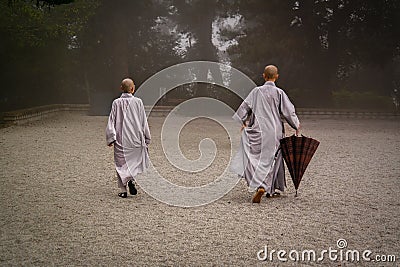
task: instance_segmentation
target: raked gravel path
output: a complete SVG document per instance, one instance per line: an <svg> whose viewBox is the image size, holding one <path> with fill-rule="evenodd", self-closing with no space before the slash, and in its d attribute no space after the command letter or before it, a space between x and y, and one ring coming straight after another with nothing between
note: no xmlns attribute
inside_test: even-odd
<svg viewBox="0 0 400 267"><path fill-rule="evenodd" d="M299 196L295 199L293 185L287 172L287 191L279 198L269 199L263 198L260 204L250 204L252 195L242 180L225 196L207 205L193 208L175 207L156 200L139 187L139 194L125 199L118 198L113 163L113 151L105 145L104 132L107 118L65 112L39 121L0 129L0 182L0 266L240 266L356 266L354 262L330 261L327 254L322 264L307 260L296 262L289 259L288 252L295 250L301 254L304 250L314 250L319 254L322 250L337 249L337 239L347 240L347 249L373 252L371 258L377 255L397 255L397 263L359 262L363 266L399 266L400 260L400 122L393 120L339 119L302 119L303 134L318 139L321 143L307 170L299 189ZM150 152L152 162L166 178L179 185L192 186L209 183L224 170L229 161L229 140L222 128L208 120L194 121L182 130L180 144L184 155L193 160L199 156L198 145L201 139L207 137L213 138L218 150L215 162L205 171L195 174L183 172L171 166L162 154L160 139L161 118L150 118L149 122L153 136ZM270 250L285 250L287 262L281 262L275 252L272 262L258 261L257 254L266 247Z"/></svg>

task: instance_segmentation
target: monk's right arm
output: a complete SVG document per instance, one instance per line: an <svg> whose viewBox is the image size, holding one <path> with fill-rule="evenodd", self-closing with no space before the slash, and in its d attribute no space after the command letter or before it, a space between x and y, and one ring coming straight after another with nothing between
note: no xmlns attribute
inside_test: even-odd
<svg viewBox="0 0 400 267"><path fill-rule="evenodd" d="M108 146L112 146L112 145L116 140L115 120L116 112L115 102L113 102L107 125L106 130L106 142Z"/></svg>
<svg viewBox="0 0 400 267"><path fill-rule="evenodd" d="M247 126L246 122L248 118L250 111L251 113L251 109L249 106L246 102L246 100L244 100L237 110L233 117L234 121L235 120L242 124L242 129Z"/></svg>

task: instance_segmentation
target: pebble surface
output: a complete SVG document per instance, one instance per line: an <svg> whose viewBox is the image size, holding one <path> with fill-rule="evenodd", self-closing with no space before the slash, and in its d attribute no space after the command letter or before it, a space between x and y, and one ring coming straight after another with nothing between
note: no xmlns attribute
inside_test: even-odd
<svg viewBox="0 0 400 267"><path fill-rule="evenodd" d="M337 239L347 240L347 249L370 250L375 254L395 255L399 257L400 243L400 122L395 120L341 119L321 119L311 118L302 120L303 133L321 141L320 145L301 182L298 197L294 197L294 188L287 171L287 189L281 197L270 199L263 198L260 204L251 204L251 194L242 180L225 196L207 205L193 208L176 207L157 201L139 187L138 194L124 199L118 198L113 161L113 150L105 145L105 129L107 117L88 116L66 112L34 122L0 129L0 170L0 266L92 265L97 266L254 266L266 264L257 259L257 253L267 246L269 250L322 250L337 247ZM149 118L153 139L149 150L153 164L172 182L186 186L194 186L212 181L230 161L227 152L231 147L226 133L211 122L195 122L182 130L180 144L186 158L194 159L199 156L198 145L200 140L208 136L213 139L218 150L215 163L199 174L186 174L170 165L162 154L159 131L163 118ZM280 262L275 254L271 264L289 266L340 266L343 262L326 259L321 263L311 262ZM363 266L378 266L373 263L361 262ZM356 266L354 262L345 266Z"/></svg>

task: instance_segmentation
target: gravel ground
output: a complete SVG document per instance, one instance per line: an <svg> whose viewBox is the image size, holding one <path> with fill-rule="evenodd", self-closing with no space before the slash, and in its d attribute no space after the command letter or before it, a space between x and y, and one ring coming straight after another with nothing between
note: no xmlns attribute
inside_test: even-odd
<svg viewBox="0 0 400 267"><path fill-rule="evenodd" d="M301 253L305 250L316 250L318 259L321 250L337 249L337 239L346 239L347 249L363 251L369 249L376 255L397 255L397 263L359 262L363 266L397 266L400 261L400 200L398 193L400 189L400 122L387 120L325 119L304 119L302 123L305 135L318 139L321 143L305 174L299 189L299 196L295 199L293 185L288 175L288 188L280 198L264 199L260 204L250 204L252 196L242 179L227 195L207 205L193 208L174 207L158 201L139 188L138 195L122 199L118 198L113 163L113 150L105 146L104 133L107 118L70 113L61 113L52 117L22 125L0 129L2 152L0 156L1 177L0 200L0 266L94 265L99 266L264 266L315 266L352 266L357 264L344 261L330 261L326 254L324 262L295 261L280 262L275 252L272 263L257 260L257 253L267 246L268 250L296 250ZM222 128L209 120L194 121L182 130L180 144L184 155L191 159L199 157L198 144L203 137L213 138L218 150L215 161L207 170L193 174L181 171L171 166L161 152L160 138L161 118L149 118L153 141L150 151L152 162L163 176L179 185L194 186L207 184L222 173L229 161L230 141Z"/></svg>

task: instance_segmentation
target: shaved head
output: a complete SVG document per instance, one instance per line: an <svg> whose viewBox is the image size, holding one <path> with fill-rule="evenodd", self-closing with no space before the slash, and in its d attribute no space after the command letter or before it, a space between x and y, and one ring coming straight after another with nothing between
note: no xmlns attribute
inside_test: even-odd
<svg viewBox="0 0 400 267"><path fill-rule="evenodd" d="M277 79L278 77L278 68L276 66L272 65L267 65L269 66L266 66L264 70L264 74L263 74L265 79Z"/></svg>
<svg viewBox="0 0 400 267"><path fill-rule="evenodd" d="M133 92L135 88L135 86L133 80L129 78L124 79L121 83L121 90L126 93L133 93Z"/></svg>

